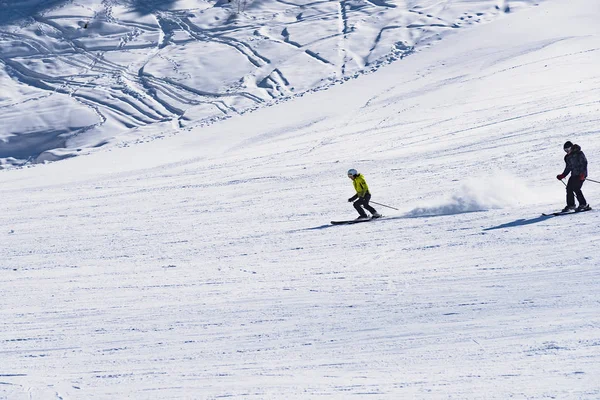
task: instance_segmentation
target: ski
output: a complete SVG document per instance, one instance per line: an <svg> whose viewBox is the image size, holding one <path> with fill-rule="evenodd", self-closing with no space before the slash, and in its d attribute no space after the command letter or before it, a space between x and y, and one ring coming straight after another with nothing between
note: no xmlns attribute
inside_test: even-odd
<svg viewBox="0 0 600 400"><path fill-rule="evenodd" d="M588 206L588 207L582 210L577 210L565 211L561 211L549 213L542 213L542 216L557 216L569 214L574 214L582 212L590 211L593 209L592 208Z"/></svg>
<svg viewBox="0 0 600 400"><path fill-rule="evenodd" d="M360 220L354 220L336 221L331 221L331 224L334 225L346 225L365 222L369 222L372 220L370 219L362 219Z"/></svg>
<svg viewBox="0 0 600 400"><path fill-rule="evenodd" d="M567 214L573 214L576 212L574 211L565 211L567 212L557 211L559 212L543 213L540 215L545 216L557 216Z"/></svg>
<svg viewBox="0 0 600 400"><path fill-rule="evenodd" d="M335 221L331 221L332 226L333 225L348 225L352 224L365 222L369 222L374 220L383 218L383 216L375 218L373 218L373 217L365 219L355 219L351 220Z"/></svg>

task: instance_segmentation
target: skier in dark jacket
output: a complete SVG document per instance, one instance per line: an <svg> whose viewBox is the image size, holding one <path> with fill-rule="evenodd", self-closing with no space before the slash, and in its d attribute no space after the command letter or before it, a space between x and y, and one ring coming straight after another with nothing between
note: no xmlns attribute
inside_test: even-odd
<svg viewBox="0 0 600 400"><path fill-rule="evenodd" d="M371 196L368 186L363 175L358 173L355 169L350 169L348 172L348 176L353 182L353 184L356 194L347 200L354 203L353 205L359 214L358 219L369 219L363 208L367 209L372 214L372 218L378 218L382 216L372 207L369 204Z"/></svg>
<svg viewBox="0 0 600 400"><path fill-rule="evenodd" d="M563 211L564 212L575 210L578 211L584 211L590 208L581 190L583 184L587 176L587 160L580 146L569 141L566 141L563 147L565 152L567 153L564 158L566 166L562 174L557 175L557 179L562 180L570 173L571 175L568 181L566 188L567 195L566 196L567 204ZM575 195L580 205L576 208L575 206Z"/></svg>

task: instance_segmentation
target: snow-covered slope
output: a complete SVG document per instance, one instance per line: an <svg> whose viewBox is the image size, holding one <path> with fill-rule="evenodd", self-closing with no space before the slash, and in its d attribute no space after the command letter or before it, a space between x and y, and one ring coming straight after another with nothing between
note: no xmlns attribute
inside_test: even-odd
<svg viewBox="0 0 600 400"><path fill-rule="evenodd" d="M589 177L600 182L598 127L600 116L600 6L587 0L551 1L447 38L444 42L353 81L200 129L130 147L117 148L34 168L0 171L0 263L3 294L0 298L0 394L6 398L297 399L317 398L438 399L497 399L518 398L596 399L600 397L600 271L598 211L554 218L540 217L540 213L564 206L564 186L554 177L563 170L562 145L567 138L581 145L590 162ZM376 205L387 219L351 226L330 226L329 220L355 216L347 199L354 193L345 171L353 166L366 176L375 201L401 209L396 211ZM583 189L592 207L599 206L600 184L586 182Z"/></svg>
<svg viewBox="0 0 600 400"><path fill-rule="evenodd" d="M496 0L460 1L386 1L344 0L340 1L218 0L139 1L135 0L31 0L0 3L0 111L0 166L56 160L84 153L106 144L146 140L234 115L300 93L331 85L335 81L368 71L426 47L461 28L496 19L507 11L506 4ZM536 3L532 0L511 0L509 9L516 11Z"/></svg>

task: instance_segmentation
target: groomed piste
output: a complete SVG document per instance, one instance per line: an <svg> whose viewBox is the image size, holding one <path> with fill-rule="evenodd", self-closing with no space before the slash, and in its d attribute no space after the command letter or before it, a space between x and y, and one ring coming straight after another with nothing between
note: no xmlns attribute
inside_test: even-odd
<svg viewBox="0 0 600 400"><path fill-rule="evenodd" d="M547 0L539 3L510 1L511 11L490 12L490 21L452 30L442 40L361 76L288 98L202 126L197 118L163 131L159 123L145 123L150 109L172 116L157 99L170 102L158 88L155 99L129 94L106 96L104 104L136 99L138 107L109 113L93 99L81 100L76 94L103 93L101 82L118 92L111 82L117 63L104 49L106 34L74 39L98 59L94 68L107 68L100 81L76 68L68 80L54 81L37 75L37 81L61 90L34 88L14 75L8 80L21 89L49 97L1 108L2 119L10 117L11 130L34 123L53 103L56 134L62 127L63 109L70 109L72 129L106 117L98 132L113 135L108 125L143 118L147 131L123 130L128 139L77 152L81 155L50 163L13 164L0 172L0 398L15 399L539 399L600 399L600 296L600 203L600 185L587 180L582 187L592 211L556 217L540 215L565 207L565 186L555 177L563 171L564 141L579 144L589 160L589 179L600 181L600 24L600 8L588 0ZM464 8L456 16L486 6L492 11L497 2L340 2L304 3L306 14L279 13L291 19L281 45L294 51L293 41L302 45L294 20L309 20L308 9L334 6L348 12L355 6L377 10L364 17L380 21L403 8L433 22L443 6ZM159 73L186 63L156 48L139 46L123 71L121 84L140 90L142 82L169 90L191 84L175 76L169 89ZM367 178L372 200L398 209L377 208L386 218L366 223L334 226L329 221L356 218L356 211L347 200L355 191L345 172L353 167ZM148 21L157 15L174 22L175 15L199 25L196 1L181 1L134 18L140 36L169 31ZM76 1L63 8L35 12L46 20L65 18L76 26L86 8ZM247 44L274 32L260 27L237 31ZM330 24L337 44L353 38L337 34L344 21L332 11ZM2 68L15 74L17 61L2 48ZM201 44L174 33L165 47ZM263 14L290 6L289 2L264 2ZM38 49L20 56L43 68ZM399 22L394 32L404 43L408 27ZM84 83L72 96L68 95L72 79ZM123 22L122 9L112 5L113 19ZM298 62L298 75L315 74ZM280 74L291 83L293 74L281 66ZM39 25L34 24L15 31L19 36ZM150 58L139 75L141 54ZM330 61L336 58L323 50L319 57ZM325 64L309 55L301 56L313 63Z"/></svg>

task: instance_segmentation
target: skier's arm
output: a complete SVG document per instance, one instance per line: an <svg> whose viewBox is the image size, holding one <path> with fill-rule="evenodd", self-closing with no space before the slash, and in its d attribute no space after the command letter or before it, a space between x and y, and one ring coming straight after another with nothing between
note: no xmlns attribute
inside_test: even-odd
<svg viewBox="0 0 600 400"><path fill-rule="evenodd" d="M358 197L359 197L363 198L366 194L368 190L367 191L366 182L364 181L359 183L360 187L360 191L357 193Z"/></svg>
<svg viewBox="0 0 600 400"><path fill-rule="evenodd" d="M581 163L584 171L587 171L587 166L588 164L587 159L582 151L580 154L581 159Z"/></svg>
<svg viewBox="0 0 600 400"><path fill-rule="evenodd" d="M566 165L564 170L562 174L560 174L564 177L565 177L571 172L571 168L569 164L569 163L566 162Z"/></svg>

